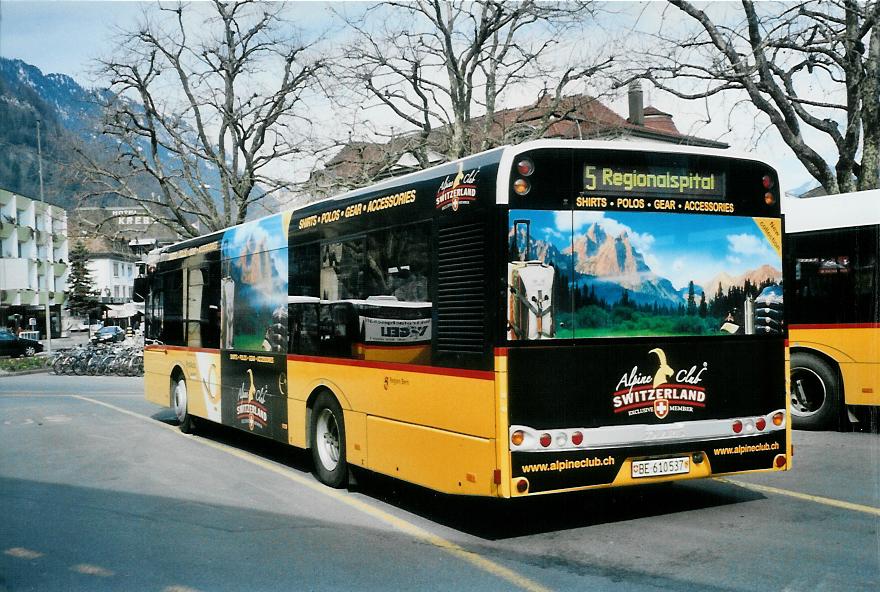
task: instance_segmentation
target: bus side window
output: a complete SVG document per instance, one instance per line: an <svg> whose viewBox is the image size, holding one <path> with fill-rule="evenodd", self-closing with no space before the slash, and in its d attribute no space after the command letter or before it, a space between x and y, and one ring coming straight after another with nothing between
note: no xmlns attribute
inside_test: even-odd
<svg viewBox="0 0 880 592"><path fill-rule="evenodd" d="M289 253L289 278L290 288L289 295L294 296L305 296L318 297L320 293L319 279L321 270L320 262L320 245L315 243L290 248Z"/></svg>
<svg viewBox="0 0 880 592"><path fill-rule="evenodd" d="M319 305L310 303L291 303L289 307L289 334L290 340L289 349L290 353L305 355L316 355L320 354L319 345Z"/></svg>
<svg viewBox="0 0 880 592"><path fill-rule="evenodd" d="M352 341L357 339L357 324L354 317L354 307L347 303L336 303L334 304L321 304L320 311L319 330L321 355L350 358L352 354Z"/></svg>
<svg viewBox="0 0 880 592"><path fill-rule="evenodd" d="M320 298L327 300L339 300L363 297L364 237L358 237L339 242L326 243L321 246L320 257Z"/></svg>
<svg viewBox="0 0 880 592"><path fill-rule="evenodd" d="M146 315L145 334L148 339L161 340L164 314L163 281L161 275L157 274L151 278L151 288L148 295L147 308L148 314Z"/></svg>
<svg viewBox="0 0 880 592"><path fill-rule="evenodd" d="M220 348L220 308L221 274L219 256L218 251L216 260L209 261L202 271L206 282L205 291L202 298L202 309L200 313L200 326L202 347L211 348Z"/></svg>
<svg viewBox="0 0 880 592"><path fill-rule="evenodd" d="M164 301L164 324L160 338L166 345L184 345L184 321L183 317L184 311L183 270L178 269L162 273Z"/></svg>

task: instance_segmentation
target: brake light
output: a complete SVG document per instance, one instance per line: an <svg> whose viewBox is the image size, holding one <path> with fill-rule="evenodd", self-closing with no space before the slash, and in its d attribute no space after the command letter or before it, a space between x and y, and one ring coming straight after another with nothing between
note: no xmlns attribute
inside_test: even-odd
<svg viewBox="0 0 880 592"><path fill-rule="evenodd" d="M737 434L741 433L743 429L743 423L739 420L737 420L733 422L732 427L733 432Z"/></svg>
<svg viewBox="0 0 880 592"><path fill-rule="evenodd" d="M762 179L762 184L764 188L768 190L774 187L774 182L772 178L768 175L764 175Z"/></svg>
<svg viewBox="0 0 880 592"><path fill-rule="evenodd" d="M550 446L552 439L549 433L543 433L540 437L539 441L541 445L541 446L546 447Z"/></svg>
<svg viewBox="0 0 880 592"><path fill-rule="evenodd" d="M527 492L529 484L526 479L519 479L516 484L516 488L518 493L522 494Z"/></svg>
<svg viewBox="0 0 880 592"><path fill-rule="evenodd" d="M583 436L582 432L578 431L577 431L572 434L571 439L571 440L574 445L580 445L583 441Z"/></svg>
<svg viewBox="0 0 880 592"><path fill-rule="evenodd" d="M756 419L755 425L758 431L763 431L766 427L766 421L763 417Z"/></svg>
<svg viewBox="0 0 880 592"><path fill-rule="evenodd" d="M528 158L524 158L517 163L517 170L519 174L523 176L527 176L531 175L534 171L534 165L532 161Z"/></svg>
<svg viewBox="0 0 880 592"><path fill-rule="evenodd" d="M781 468L785 467L787 463L787 458L783 455L777 455L774 460L774 464L776 468Z"/></svg>

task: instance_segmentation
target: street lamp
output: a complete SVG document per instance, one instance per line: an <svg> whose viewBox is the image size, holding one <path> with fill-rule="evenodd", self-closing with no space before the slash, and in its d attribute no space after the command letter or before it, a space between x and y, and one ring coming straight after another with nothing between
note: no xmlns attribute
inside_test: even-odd
<svg viewBox="0 0 880 592"><path fill-rule="evenodd" d="M39 178L40 200L43 205L43 215L45 216L47 210L45 206L42 159L41 144L41 118L36 118L36 124L38 151L38 170ZM47 345L47 353L52 353L51 336L51 325L49 297L49 277L50 269L47 263L45 267L46 298L45 303L45 322ZM48 264L48 244L46 251ZM38 294L42 293L38 286Z"/></svg>

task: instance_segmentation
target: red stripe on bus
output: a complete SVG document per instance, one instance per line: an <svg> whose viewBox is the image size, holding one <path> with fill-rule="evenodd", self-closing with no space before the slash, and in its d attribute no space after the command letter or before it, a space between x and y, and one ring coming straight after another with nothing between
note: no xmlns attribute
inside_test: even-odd
<svg viewBox="0 0 880 592"><path fill-rule="evenodd" d="M165 350L199 353L212 353L220 354L220 349L202 348L198 348L185 346L163 345L148 345L143 348L147 351L167 351Z"/></svg>
<svg viewBox="0 0 880 592"><path fill-rule="evenodd" d="M880 328L880 323L851 323L847 324L808 324L790 325L788 329L792 330L823 329L872 329L876 329Z"/></svg>
<svg viewBox="0 0 880 592"><path fill-rule="evenodd" d="M349 366L407 372L430 374L487 380L494 380L495 376L493 371L485 371L449 368L430 366L423 366L411 364L403 364L335 358L329 358L291 354L287 356L288 361L294 361Z"/></svg>

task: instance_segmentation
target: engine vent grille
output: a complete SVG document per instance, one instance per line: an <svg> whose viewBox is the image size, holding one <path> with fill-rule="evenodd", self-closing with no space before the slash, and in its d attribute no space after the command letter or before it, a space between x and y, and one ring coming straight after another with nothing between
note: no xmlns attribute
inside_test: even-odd
<svg viewBox="0 0 880 592"><path fill-rule="evenodd" d="M485 240L486 228L482 222L438 229L438 281L436 301L437 320L436 329L436 351L440 353L459 354L482 354L485 348L486 320L485 302L486 294Z"/></svg>

